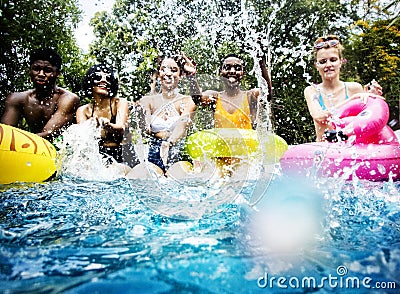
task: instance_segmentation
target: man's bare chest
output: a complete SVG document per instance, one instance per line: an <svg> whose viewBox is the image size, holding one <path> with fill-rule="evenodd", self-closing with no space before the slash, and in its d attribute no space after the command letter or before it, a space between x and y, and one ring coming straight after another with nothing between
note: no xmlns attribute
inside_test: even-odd
<svg viewBox="0 0 400 294"><path fill-rule="evenodd" d="M57 99L54 98L42 100L39 100L35 98L30 97L28 102L24 107L24 115L27 120L40 122L38 121L46 121L50 119L52 115L56 112L57 108Z"/></svg>

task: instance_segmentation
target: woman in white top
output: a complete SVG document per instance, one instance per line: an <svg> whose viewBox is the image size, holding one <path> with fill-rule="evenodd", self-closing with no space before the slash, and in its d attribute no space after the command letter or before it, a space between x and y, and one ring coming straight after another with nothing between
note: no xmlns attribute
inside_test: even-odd
<svg viewBox="0 0 400 294"><path fill-rule="evenodd" d="M182 153L188 128L191 124L191 120L196 107L191 97L180 94L177 90L178 84L180 79L184 74L191 75L195 74L195 68L192 63L186 56L182 56L168 57L163 59L159 65L158 72L158 77L161 87L161 93L144 97L140 99L139 104L144 112L147 132L151 135L150 140L148 159L152 166L153 170L160 174L164 174L174 166L178 165L182 166ZM143 175L143 166L139 165L130 173L129 177L134 178L142 178L148 175Z"/></svg>

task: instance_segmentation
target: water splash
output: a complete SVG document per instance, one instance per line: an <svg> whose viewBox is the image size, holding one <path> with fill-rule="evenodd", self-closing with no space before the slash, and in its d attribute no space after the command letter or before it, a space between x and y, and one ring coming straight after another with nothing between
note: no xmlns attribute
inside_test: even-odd
<svg viewBox="0 0 400 294"><path fill-rule="evenodd" d="M57 175L60 177L67 176L90 181L111 181L124 176L124 172L120 165L115 162L114 159L106 155L99 153L99 142L101 129L97 127L91 120L89 120L81 124L76 124L69 127L62 135L62 140L56 143L57 148L59 148L57 159Z"/></svg>
<svg viewBox="0 0 400 294"><path fill-rule="evenodd" d="M189 199L185 189L190 189L194 186L204 186L213 189L212 185L219 187L219 181L223 181L224 190L219 190L219 197L225 201L233 201L240 193L241 189L251 181L253 193L249 200L253 205L263 196L275 171L275 162L271 163L268 159L275 158L276 149L273 139L273 128L271 106L267 100L268 92L268 85L261 75L259 59L265 49L267 53L266 63L271 67L270 28L269 23L267 34L260 31L260 17L250 2L242 0L234 9L223 9L225 4L214 1L192 1L187 5L181 5L179 1L171 0L162 2L163 10L157 10L158 17L148 20L152 27L160 29L160 39L157 47L164 54L173 53L187 42L181 33L181 26L188 21L182 16L190 14L194 21L187 25L187 30L194 33L189 38L196 41L205 40L216 57L220 54L219 49L224 42L236 43L236 46L253 58L254 68L249 72L256 76L260 90L257 117L257 129L258 139L262 150L258 154L257 158L243 160L251 168L245 169L239 174L235 170L232 174L237 174L233 178L213 179L214 173L191 174L185 180L175 179L165 179L154 178L154 184L157 188L156 199L147 203L154 209L171 216L175 215L165 202L176 208L180 215L187 217L191 212L195 218L204 213L208 212L212 205L219 206L222 202L214 198L213 194L209 190L205 195L192 191L194 199ZM203 90L209 89L222 91L220 78L212 75L198 75L197 77ZM192 132L211 127L212 123L205 119L210 117L210 113L202 109L197 109L197 119L192 127ZM215 60L202 60L201 66L208 67L215 67ZM180 36L182 44L175 44L167 38L171 35ZM201 207L207 200L208 206L204 209L194 210L194 201L198 201ZM180 93L187 93L187 84L184 79L180 84ZM160 19L167 24L168 31L160 26ZM148 4L149 11L156 8L157 4ZM184 193L184 197L179 200L178 193ZM277 12L284 4L273 8ZM142 27L141 31L145 37L146 28ZM236 192L232 195L228 195L224 191ZM142 196L143 201L148 201L148 196ZM209 161L205 165L213 166ZM271 25L275 18L271 18ZM128 19L123 21L130 23ZM266 149L265 146L273 146ZM202 195L199 199L196 195ZM186 204L186 212L183 211ZM203 12L207 12L206 17ZM133 180L132 185L136 185Z"/></svg>

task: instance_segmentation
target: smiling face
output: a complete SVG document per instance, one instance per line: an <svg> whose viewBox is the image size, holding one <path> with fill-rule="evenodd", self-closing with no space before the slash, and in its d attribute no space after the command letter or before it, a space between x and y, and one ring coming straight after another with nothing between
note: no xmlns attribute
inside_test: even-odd
<svg viewBox="0 0 400 294"><path fill-rule="evenodd" d="M338 78L339 76L342 63L342 58L341 60L339 49L333 47L328 48L323 48L318 50L316 54L316 62L315 64L319 73L323 79L331 79Z"/></svg>
<svg viewBox="0 0 400 294"><path fill-rule="evenodd" d="M85 75L83 80L82 87L83 95L88 98L93 98L93 94L104 96L105 95L111 98L116 96L119 88L118 78L111 67L105 64L98 64L89 68Z"/></svg>
<svg viewBox="0 0 400 294"><path fill-rule="evenodd" d="M221 68L221 76L223 77L223 81L225 82L227 86L239 86L242 79L244 75L244 65L242 60L236 57L227 57L223 62Z"/></svg>
<svg viewBox="0 0 400 294"><path fill-rule="evenodd" d="M93 89L94 93L96 93L103 96L108 96L110 90L111 82L111 73L107 73L102 71L98 71L94 73L93 80L94 85Z"/></svg>
<svg viewBox="0 0 400 294"><path fill-rule="evenodd" d="M33 83L36 88L47 89L51 89L55 86L56 80L59 74L57 67L53 65L48 61L44 60L37 60L32 63L32 64L30 68L30 76Z"/></svg>
<svg viewBox="0 0 400 294"><path fill-rule="evenodd" d="M161 84L161 86L169 90L177 88L179 81L179 79L181 72L179 67L175 60L171 58L167 58L162 61L162 62L159 69L159 77Z"/></svg>

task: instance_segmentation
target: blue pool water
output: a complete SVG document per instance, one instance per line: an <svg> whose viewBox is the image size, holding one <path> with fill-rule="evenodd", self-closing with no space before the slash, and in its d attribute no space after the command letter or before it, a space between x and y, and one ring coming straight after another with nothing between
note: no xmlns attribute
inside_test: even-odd
<svg viewBox="0 0 400 294"><path fill-rule="evenodd" d="M396 293L400 287L400 183L388 183L321 181L316 184L306 184L304 179L293 179L276 176L259 202L254 207L245 203L254 183L250 180L241 184L240 195L203 218L175 219L164 216L149 206L143 196L157 192L155 180L129 182L126 178L101 182L80 180L64 177L43 184L17 184L0 186L0 293L248 293L316 292L323 293L354 291L358 293ZM357 290L349 284L355 281L361 282ZM316 281L316 289L310 289L309 281Z"/></svg>

